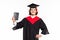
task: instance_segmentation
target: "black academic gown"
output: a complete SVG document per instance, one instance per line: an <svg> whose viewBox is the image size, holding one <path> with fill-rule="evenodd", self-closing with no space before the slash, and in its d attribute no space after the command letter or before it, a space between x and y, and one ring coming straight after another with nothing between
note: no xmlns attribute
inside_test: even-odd
<svg viewBox="0 0 60 40"><path fill-rule="evenodd" d="M30 16L25 18L21 21L19 22L18 22L16 26L12 28L14 29L12 30L15 30L23 27L23 40L38 40L38 38L36 38L36 34L39 34L39 29L43 30L42 31L41 34L45 34L43 35L49 34L49 33L45 24L42 19L36 16L35 18L31 18Z"/></svg>

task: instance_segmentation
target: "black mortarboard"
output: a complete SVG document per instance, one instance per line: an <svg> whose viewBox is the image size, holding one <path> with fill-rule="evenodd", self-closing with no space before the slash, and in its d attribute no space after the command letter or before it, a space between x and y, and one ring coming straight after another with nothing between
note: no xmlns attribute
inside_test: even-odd
<svg viewBox="0 0 60 40"><path fill-rule="evenodd" d="M28 6L28 7L33 8L35 8L39 6L39 5L33 3L29 5Z"/></svg>

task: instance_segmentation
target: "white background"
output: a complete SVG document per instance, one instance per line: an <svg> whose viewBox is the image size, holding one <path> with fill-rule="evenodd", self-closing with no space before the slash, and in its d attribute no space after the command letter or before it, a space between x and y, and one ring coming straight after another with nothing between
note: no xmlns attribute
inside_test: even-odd
<svg viewBox="0 0 60 40"><path fill-rule="evenodd" d="M19 12L20 13L19 18L18 22L19 21L21 21L24 17L28 16L29 12L28 13L29 9L29 8L26 6L32 3L39 4L40 6L38 8L39 13L38 11L39 14L37 15L42 18L46 24L48 28L50 34L48 35L42 35L42 37L38 39L41 40L60 40L60 0L0 0L0 40L23 40L23 29L21 29L14 31L12 29L14 26L11 19L12 19L12 17L14 13L15 12Z"/></svg>

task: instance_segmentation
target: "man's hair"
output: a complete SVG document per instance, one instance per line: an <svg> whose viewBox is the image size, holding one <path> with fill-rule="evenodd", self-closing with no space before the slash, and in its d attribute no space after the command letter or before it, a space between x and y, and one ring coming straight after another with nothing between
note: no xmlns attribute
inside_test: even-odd
<svg viewBox="0 0 60 40"><path fill-rule="evenodd" d="M29 10L29 15L32 15L30 11L31 11L31 7ZM37 15L39 13L37 12L36 13L35 15ZM36 10L37 11L37 9L38 8L35 8Z"/></svg>

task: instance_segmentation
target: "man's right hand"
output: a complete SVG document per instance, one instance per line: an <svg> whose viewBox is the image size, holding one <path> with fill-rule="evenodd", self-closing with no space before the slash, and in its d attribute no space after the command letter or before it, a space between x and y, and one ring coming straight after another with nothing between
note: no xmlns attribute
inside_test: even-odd
<svg viewBox="0 0 60 40"><path fill-rule="evenodd" d="M17 22L16 21L14 15L12 18L13 23Z"/></svg>

